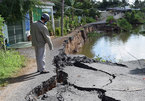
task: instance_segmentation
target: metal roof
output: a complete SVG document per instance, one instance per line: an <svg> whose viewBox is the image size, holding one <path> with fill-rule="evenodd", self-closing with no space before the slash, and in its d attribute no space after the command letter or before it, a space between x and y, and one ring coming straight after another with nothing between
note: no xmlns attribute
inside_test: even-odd
<svg viewBox="0 0 145 101"><path fill-rule="evenodd" d="M124 7L115 7L113 8L107 8L107 10L108 10L121 11L128 11L135 10L139 10L141 9L136 9L132 8L128 7L130 8Z"/></svg>

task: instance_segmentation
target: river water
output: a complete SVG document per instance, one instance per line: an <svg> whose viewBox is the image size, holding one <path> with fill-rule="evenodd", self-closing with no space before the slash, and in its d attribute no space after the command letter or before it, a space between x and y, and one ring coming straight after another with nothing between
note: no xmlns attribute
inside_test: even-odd
<svg viewBox="0 0 145 101"><path fill-rule="evenodd" d="M91 37L89 37L85 44L82 48L79 54L87 55L85 56L92 58L96 58L98 56L103 58L101 59L108 60L114 62L130 61L133 60L141 59L145 59L145 36L140 34L139 32L142 31L144 31L145 27L145 25L141 25L143 26L136 27L132 32L128 33L114 33L108 34L104 36L100 37L95 36Z"/></svg>

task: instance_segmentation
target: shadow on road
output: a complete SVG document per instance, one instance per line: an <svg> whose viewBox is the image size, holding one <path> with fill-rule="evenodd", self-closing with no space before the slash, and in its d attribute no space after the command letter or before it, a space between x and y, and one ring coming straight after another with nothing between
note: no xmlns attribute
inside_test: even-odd
<svg viewBox="0 0 145 101"><path fill-rule="evenodd" d="M20 82L31 80L35 78L35 76L37 76L41 74L37 72L33 72L35 73L32 73L24 75L17 77L13 77L5 79L7 80L9 84Z"/></svg>
<svg viewBox="0 0 145 101"><path fill-rule="evenodd" d="M139 75L145 75L145 68L140 69L136 68L136 69L130 71L130 74Z"/></svg>

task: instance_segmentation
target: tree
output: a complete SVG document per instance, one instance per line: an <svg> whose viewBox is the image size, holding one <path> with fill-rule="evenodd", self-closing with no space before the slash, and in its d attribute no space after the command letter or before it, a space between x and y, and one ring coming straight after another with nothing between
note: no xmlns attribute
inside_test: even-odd
<svg viewBox="0 0 145 101"><path fill-rule="evenodd" d="M92 17L95 18L98 13L97 14L97 9L98 5L94 2L96 1L90 0L92 1L88 0L84 0L84 1L77 4L79 6L75 6L81 10L76 11L76 14L79 15L84 15L88 17Z"/></svg>
<svg viewBox="0 0 145 101"><path fill-rule="evenodd" d="M127 0L122 0L122 4L123 6L127 6L129 4L125 1Z"/></svg>
<svg viewBox="0 0 145 101"><path fill-rule="evenodd" d="M128 22L132 24L144 23L145 22L144 18L145 20L144 15L144 14L139 11L133 11L131 12L125 13L125 20L126 18Z"/></svg>
<svg viewBox="0 0 145 101"><path fill-rule="evenodd" d="M65 1L68 6L64 7L67 9L65 11L69 10L68 11L72 14L69 15L72 15L72 21L74 17L74 13L76 9L75 8L76 2L77 4L76 0L67 0Z"/></svg>
<svg viewBox="0 0 145 101"><path fill-rule="evenodd" d="M2 17L1 16L0 14L0 39L3 34L2 32L3 22L4 21ZM0 40L1 42L1 38Z"/></svg>
<svg viewBox="0 0 145 101"><path fill-rule="evenodd" d="M135 0L134 4L135 8L139 8L141 3L139 0Z"/></svg>
<svg viewBox="0 0 145 101"><path fill-rule="evenodd" d="M118 19L117 24L122 30L126 31L130 31L132 29L132 25L124 18L120 19Z"/></svg>
<svg viewBox="0 0 145 101"><path fill-rule="evenodd" d="M16 22L23 19L26 13L30 10L32 10L32 9L36 4L40 3L39 0L2 0L2 2L0 4L0 13L4 19L7 23L11 23Z"/></svg>
<svg viewBox="0 0 145 101"><path fill-rule="evenodd" d="M121 5L121 1L119 0L110 0L106 1L108 0L104 0L99 4L98 8L101 10L105 10L109 7L116 7Z"/></svg>
<svg viewBox="0 0 145 101"><path fill-rule="evenodd" d="M63 36L63 29L64 25L63 25L64 13L64 0L62 0L62 4L61 15L62 13L61 18L61 36Z"/></svg>

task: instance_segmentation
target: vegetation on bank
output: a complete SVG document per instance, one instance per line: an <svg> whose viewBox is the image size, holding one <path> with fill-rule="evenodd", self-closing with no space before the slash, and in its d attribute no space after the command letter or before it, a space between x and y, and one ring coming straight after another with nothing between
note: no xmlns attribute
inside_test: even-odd
<svg viewBox="0 0 145 101"><path fill-rule="evenodd" d="M96 17L98 18L100 17L100 13L97 9L97 7L95 1L91 0L92 1L88 0L83 0L85 1L79 0L65 0L64 11L64 16L63 23L64 21L63 25L64 23L63 31L63 35L66 35L72 31L76 28L82 25L86 25L84 24L94 22L96 21ZM54 10L57 11L54 15L55 17L55 21L60 21L54 25L56 25L55 34L57 36L61 36L61 27L60 23L61 15L61 4L60 6L61 2L58 0L49 0L55 3L55 5ZM48 28L49 29L50 29L49 25ZM53 32L52 30L49 32Z"/></svg>
<svg viewBox="0 0 145 101"><path fill-rule="evenodd" d="M95 38L103 36L105 34L102 32L95 32L97 31L87 34L88 37L97 37Z"/></svg>
<svg viewBox="0 0 145 101"><path fill-rule="evenodd" d="M124 18L117 20L117 24L119 28L120 26L120 29L124 31L128 31L132 29L132 25Z"/></svg>
<svg viewBox="0 0 145 101"><path fill-rule="evenodd" d="M4 21L2 17L1 16L0 14L0 50L3 45L3 33L2 33L3 21Z"/></svg>
<svg viewBox="0 0 145 101"><path fill-rule="evenodd" d="M64 23L63 34L66 35L78 27L82 25L84 25L88 23L95 22L96 20L90 17L84 17L74 16L73 21L70 17L66 16L64 19ZM57 36L61 36L61 27L56 27L55 31L55 35Z"/></svg>
<svg viewBox="0 0 145 101"><path fill-rule="evenodd" d="M10 77L20 69L23 67L25 67L25 63L26 59L25 57L21 55L17 52L13 50L8 50L6 51L0 50L0 86L2 86L6 83L6 79Z"/></svg>
<svg viewBox="0 0 145 101"><path fill-rule="evenodd" d="M1 45L0 50L0 86L2 86L6 84L6 79L10 77L20 69L20 68L25 66L25 62L26 58L25 57L21 55L17 52L13 50L4 50L3 48L4 44L3 42L4 38L3 40L3 35L2 31L3 21L4 21L2 17L0 17L0 47Z"/></svg>
<svg viewBox="0 0 145 101"><path fill-rule="evenodd" d="M126 12L124 18L121 18L117 20L115 20L113 16L109 16L106 21L108 24L109 25L113 27L115 26L116 28L116 26L119 27L121 31L128 31L132 30L133 26L137 24L141 24L145 23L145 19L144 12L138 11L133 11L129 12Z"/></svg>

